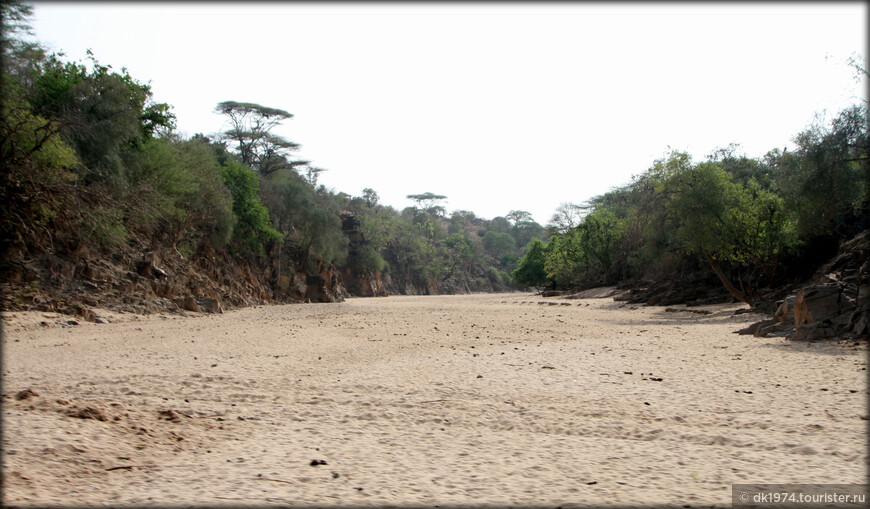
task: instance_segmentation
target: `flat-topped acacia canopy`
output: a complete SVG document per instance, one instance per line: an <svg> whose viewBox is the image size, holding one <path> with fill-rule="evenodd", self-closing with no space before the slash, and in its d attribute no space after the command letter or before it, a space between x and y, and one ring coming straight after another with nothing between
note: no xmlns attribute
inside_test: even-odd
<svg viewBox="0 0 870 509"><path fill-rule="evenodd" d="M267 118L270 117L281 117L281 119L286 119L294 117L291 113L281 109L263 106L255 103L231 101L225 101L219 103L216 107L216 112L224 114L230 114L236 112L244 114L255 113Z"/></svg>

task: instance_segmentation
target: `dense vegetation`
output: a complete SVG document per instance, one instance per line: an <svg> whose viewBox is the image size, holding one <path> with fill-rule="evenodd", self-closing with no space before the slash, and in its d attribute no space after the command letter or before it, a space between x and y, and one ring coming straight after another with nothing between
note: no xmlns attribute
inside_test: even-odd
<svg viewBox="0 0 870 509"><path fill-rule="evenodd" d="M276 134L274 128L293 115L281 109L237 101L223 101L214 108L227 119L225 131L217 135L183 138L175 132L175 119L169 105L153 102L151 88L121 70L100 63L89 51L89 62L66 62L61 54L49 54L37 43L25 42L32 7L15 3L3 3L4 36L2 153L4 166L1 202L4 249L14 245L28 252L64 252L85 244L91 254L110 254L135 237L171 246L182 256L194 259L204 253L228 255L254 264L278 257L286 271L301 266L312 272L325 265L342 269L352 278L364 273L385 277L393 291L404 292L505 290L511 286L510 275L530 238L543 238L547 231L521 210L487 221L465 210L448 214L440 202L447 197L429 193L408 196L418 204L401 211L380 204L376 191L367 188L357 197L316 184L321 168L293 156L299 145Z"/></svg>
<svg viewBox="0 0 870 509"><path fill-rule="evenodd" d="M688 154L673 150L627 184L582 205L563 204L552 220L553 236L527 253L515 275L523 283L561 287L580 287L621 282L637 286L653 280L679 277L684 272L699 269L711 271L734 298L754 305L766 291L805 278L825 260L836 254L839 243L870 227L870 145L866 103L843 110L827 125L815 125L794 137L797 147L795 151L773 150L760 159L739 155L737 145L714 151L705 161L694 162Z"/></svg>
<svg viewBox="0 0 870 509"><path fill-rule="evenodd" d="M300 267L312 273L330 266L344 273L348 288L359 278L383 280L391 293L494 291L529 286L580 288L616 283L636 285L697 270L713 272L726 290L737 300L756 304L767 290L804 276L836 251L838 242L868 227L869 184L867 103L851 107L827 125L816 125L795 136L796 151L772 150L760 159L739 155L736 145L718 150L699 163L683 152L672 151L626 185L582 204L562 203L546 229L520 209L489 220L468 211L446 212L444 196L428 192L407 195L417 205L400 211L380 203L376 190L366 189L357 197L318 185L318 175L325 170L293 156L301 146L274 133L276 127L293 116L286 110L250 103L225 100L214 108L227 119L224 132L214 135L197 134L186 139L175 132L175 119L169 105L153 101L151 88L121 70L102 64L89 52L89 62L69 62L25 38L32 7L8 1L2 5L3 24L2 123L0 138L3 165L0 204L3 249L29 253L64 253L85 246L92 255L110 255L136 238L170 247L185 259L228 257L257 266L276 266L288 273Z"/></svg>

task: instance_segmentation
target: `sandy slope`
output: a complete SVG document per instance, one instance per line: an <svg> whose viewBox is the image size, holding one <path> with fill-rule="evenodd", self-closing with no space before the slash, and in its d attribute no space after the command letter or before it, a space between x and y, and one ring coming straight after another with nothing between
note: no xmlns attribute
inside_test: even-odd
<svg viewBox="0 0 870 509"><path fill-rule="evenodd" d="M111 324L58 327L66 318L21 312L4 318L3 499L6 504L287 504L578 504L706 504L729 505L731 483L857 483L866 482L867 416L866 348L833 343L814 345L732 334L760 317L750 314L732 315L736 305L706 307L710 315L625 305L610 299L560 300L509 293L505 295L354 299L338 304L307 304L242 309L221 315L188 317L115 315ZM29 387L39 395L17 400L14 395Z"/></svg>

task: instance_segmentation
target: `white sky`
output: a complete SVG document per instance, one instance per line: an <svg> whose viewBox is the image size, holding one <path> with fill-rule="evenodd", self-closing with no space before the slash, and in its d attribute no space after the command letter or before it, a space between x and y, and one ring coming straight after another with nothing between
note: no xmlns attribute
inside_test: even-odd
<svg viewBox="0 0 870 509"><path fill-rule="evenodd" d="M83 59L89 47L102 64L127 68L132 77L152 85L155 101L173 104L180 132L211 134L222 129L223 118L212 111L221 100L253 102L286 110L296 115L276 131L303 146L297 155L326 170L319 182L355 196L368 186L378 192L383 203L401 209L413 203L404 196L429 191L448 196L447 210L469 209L484 219L506 214L512 209L527 210L543 225L562 201L579 203L628 182L671 148L689 151L697 161L734 141L748 156L760 156L774 148L792 147L791 139L825 109L830 116L865 96L865 84L856 82L846 59L856 53L866 56L866 3L552 3L281 3L35 2L34 29L39 40L73 60Z"/></svg>

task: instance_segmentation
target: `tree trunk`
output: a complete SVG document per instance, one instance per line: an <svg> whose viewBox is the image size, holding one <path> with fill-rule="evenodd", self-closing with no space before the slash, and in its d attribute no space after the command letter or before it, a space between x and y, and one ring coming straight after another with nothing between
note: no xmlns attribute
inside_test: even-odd
<svg viewBox="0 0 870 509"><path fill-rule="evenodd" d="M735 287L722 271L716 262L712 258L708 252L704 251L703 253L715 273L728 291L734 298L751 306L754 306L745 295L745 294Z"/></svg>

